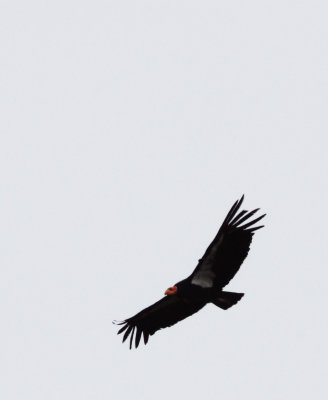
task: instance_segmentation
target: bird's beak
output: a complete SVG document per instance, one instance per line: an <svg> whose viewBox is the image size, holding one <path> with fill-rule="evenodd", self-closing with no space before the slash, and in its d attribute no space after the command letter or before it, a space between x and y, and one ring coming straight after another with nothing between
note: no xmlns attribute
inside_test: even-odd
<svg viewBox="0 0 328 400"><path fill-rule="evenodd" d="M176 286L173 286L169 288L165 291L165 295L172 295L176 293L178 289Z"/></svg>

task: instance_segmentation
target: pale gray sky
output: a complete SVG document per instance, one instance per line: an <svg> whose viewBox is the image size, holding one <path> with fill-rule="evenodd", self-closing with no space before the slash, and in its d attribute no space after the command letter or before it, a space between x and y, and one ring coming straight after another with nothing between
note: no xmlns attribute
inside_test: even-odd
<svg viewBox="0 0 328 400"><path fill-rule="evenodd" d="M327 204L328 8L326 1L116 1L3 1L0 19L1 38L0 253L2 270L0 284L1 324L0 398L4 400L122 400L210 399L237 400L327 399ZM250 254L228 289L247 293L239 304L226 313L211 305L187 320L150 338L149 344L130 352L110 321L129 317L160 298L166 288L189 274L215 234L231 204L245 192L247 209L261 207L267 215L264 229L256 233Z"/></svg>

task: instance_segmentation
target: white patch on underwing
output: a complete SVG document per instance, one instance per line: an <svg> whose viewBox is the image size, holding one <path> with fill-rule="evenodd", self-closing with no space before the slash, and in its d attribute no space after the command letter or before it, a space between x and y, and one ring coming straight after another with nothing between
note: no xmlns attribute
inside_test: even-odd
<svg viewBox="0 0 328 400"><path fill-rule="evenodd" d="M196 273L191 282L193 284L199 286L203 288L209 288L213 286L213 282L215 277L215 275L212 271L206 270L208 271L200 271L197 273Z"/></svg>
<svg viewBox="0 0 328 400"><path fill-rule="evenodd" d="M204 260L202 259L200 260L201 264L199 268L198 272L196 272L191 282L192 284L197 285L203 288L208 288L213 287L215 276L215 274L212 269L215 257L223 240L223 236L222 234L214 245L213 244L209 253Z"/></svg>

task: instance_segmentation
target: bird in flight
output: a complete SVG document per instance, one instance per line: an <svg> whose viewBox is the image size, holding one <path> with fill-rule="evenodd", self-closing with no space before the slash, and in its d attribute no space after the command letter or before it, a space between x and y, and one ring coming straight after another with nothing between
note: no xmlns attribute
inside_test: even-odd
<svg viewBox="0 0 328 400"><path fill-rule="evenodd" d="M119 329L118 334L124 333L123 342L130 336L130 350L132 346L135 333L135 347L138 348L142 334L146 345L149 337L159 330L173 325L197 312L209 303L214 304L225 311L235 304L243 297L243 293L228 292L222 290L236 274L248 253L254 232L265 225L253 226L263 218L265 214L253 219L249 220L259 209L254 210L249 212L245 210L238 212L244 199L243 195L240 200L236 201L228 213L214 239L207 249L190 276L168 288L163 298L130 318L120 322L114 321L116 325L124 325Z"/></svg>

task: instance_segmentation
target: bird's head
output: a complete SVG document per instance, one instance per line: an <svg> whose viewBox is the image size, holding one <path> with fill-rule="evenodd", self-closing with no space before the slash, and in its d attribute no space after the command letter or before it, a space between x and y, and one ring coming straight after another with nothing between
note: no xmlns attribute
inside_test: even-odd
<svg viewBox="0 0 328 400"><path fill-rule="evenodd" d="M165 295L172 295L176 294L178 290L177 286L173 286L169 287L165 292Z"/></svg>

